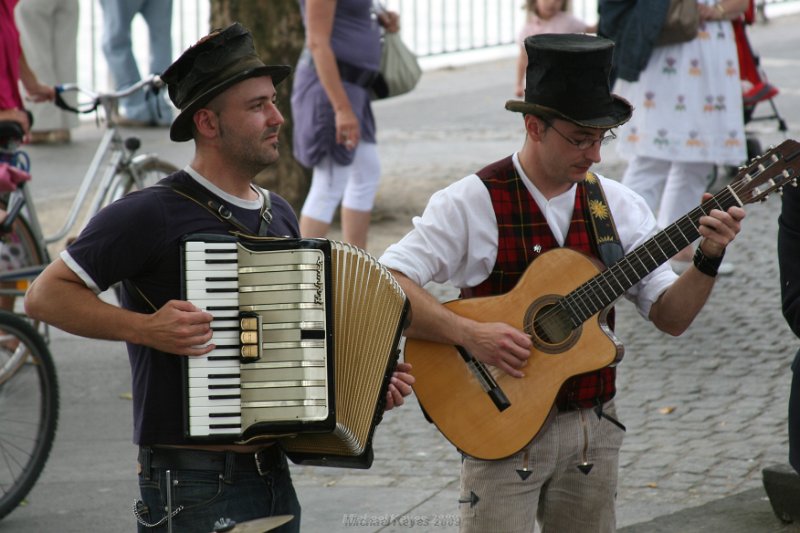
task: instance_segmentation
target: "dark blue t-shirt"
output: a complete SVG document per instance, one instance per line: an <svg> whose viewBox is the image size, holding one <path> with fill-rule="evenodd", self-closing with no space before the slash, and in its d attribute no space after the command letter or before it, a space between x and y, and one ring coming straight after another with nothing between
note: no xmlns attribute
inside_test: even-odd
<svg viewBox="0 0 800 533"><path fill-rule="evenodd" d="M179 245L184 236L196 233L227 234L233 227L227 222L223 222L203 207L180 195L170 188L157 186L132 193L99 212L91 221L73 244L68 247L64 260L91 287L102 291L122 280L130 280L157 309L171 299L181 299L182 264ZM127 343L132 375L134 418L134 442L138 444L187 444L183 431L183 412L181 356L167 354L145 346ZM296 215L287 202L280 196L270 193L273 218L267 235L278 237L299 237ZM260 222L260 210L242 208L210 192L217 200L226 205L237 219L256 233ZM140 298L133 298L123 290L122 307L145 313L153 312ZM192 177L183 170L164 179L161 183L194 181Z"/></svg>

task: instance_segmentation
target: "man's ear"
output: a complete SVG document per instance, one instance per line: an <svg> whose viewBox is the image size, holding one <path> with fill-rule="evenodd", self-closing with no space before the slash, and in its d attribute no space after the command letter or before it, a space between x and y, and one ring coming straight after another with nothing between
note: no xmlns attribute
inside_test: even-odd
<svg viewBox="0 0 800 533"><path fill-rule="evenodd" d="M545 129L544 121L538 117L527 113L524 118L527 135L533 140L538 142L541 141L542 136Z"/></svg>
<svg viewBox="0 0 800 533"><path fill-rule="evenodd" d="M219 118L217 114L208 108L201 108L195 112L192 118L195 129L200 136L207 138L212 138L217 136L219 131Z"/></svg>

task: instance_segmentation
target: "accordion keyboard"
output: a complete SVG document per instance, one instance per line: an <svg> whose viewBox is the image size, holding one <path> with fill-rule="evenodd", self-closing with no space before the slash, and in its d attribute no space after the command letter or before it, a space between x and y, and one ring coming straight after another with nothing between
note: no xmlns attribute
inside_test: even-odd
<svg viewBox="0 0 800 533"><path fill-rule="evenodd" d="M324 276L324 253L317 249L253 251L232 242L186 241L184 251L184 289L186 299L215 316L212 324L214 349L207 356L187 358L188 432L191 437L241 436L257 426L270 426L268 432L296 431L300 427L319 425L320 432L334 423L331 388L328 382L329 354ZM256 339L247 341L256 348L260 358L244 352L243 344L248 334L243 324L249 319L256 323L253 333Z"/></svg>

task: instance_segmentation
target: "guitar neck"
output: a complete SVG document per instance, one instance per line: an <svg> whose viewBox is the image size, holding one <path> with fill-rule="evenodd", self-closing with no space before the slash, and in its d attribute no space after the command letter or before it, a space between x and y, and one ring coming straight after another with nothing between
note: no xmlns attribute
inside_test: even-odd
<svg viewBox="0 0 800 533"><path fill-rule="evenodd" d="M714 209L726 210L731 207L743 205L730 185L695 209L655 235L607 269L592 278L565 296L562 304L569 313L576 327L601 310L609 306L633 286L699 237L699 219Z"/></svg>

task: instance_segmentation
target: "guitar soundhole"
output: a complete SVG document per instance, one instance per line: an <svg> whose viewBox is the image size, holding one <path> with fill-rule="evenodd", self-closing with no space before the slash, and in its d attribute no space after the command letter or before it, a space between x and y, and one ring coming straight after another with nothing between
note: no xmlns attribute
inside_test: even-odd
<svg viewBox="0 0 800 533"><path fill-rule="evenodd" d="M531 337L535 347L539 350L548 353L557 353L565 351L575 344L580 336L580 328L574 328L568 315L558 303L560 297L554 296L549 296L536 301L527 311L525 317L525 330Z"/></svg>

